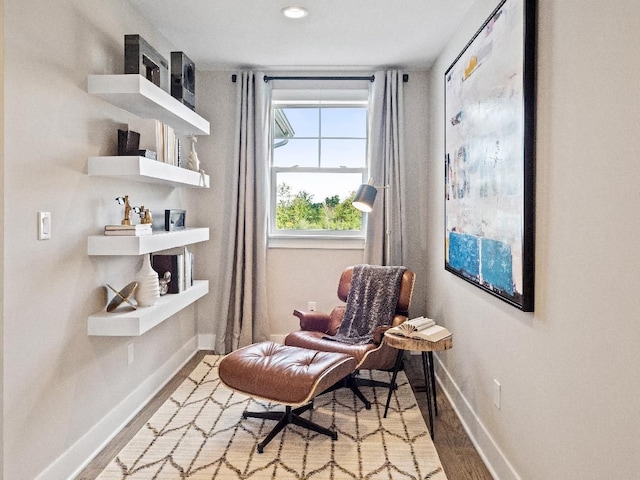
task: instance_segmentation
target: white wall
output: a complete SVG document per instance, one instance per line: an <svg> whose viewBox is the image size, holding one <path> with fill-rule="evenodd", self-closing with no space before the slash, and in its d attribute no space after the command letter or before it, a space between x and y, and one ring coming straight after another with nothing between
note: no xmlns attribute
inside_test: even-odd
<svg viewBox="0 0 640 480"><path fill-rule="evenodd" d="M270 249L268 253L268 283L267 287L269 315L272 335L284 335L299 328L299 319L291 314L294 309L306 310L309 301L316 301L317 311L329 313L333 307L342 304L337 295L337 288L340 275L346 266L362 263L363 250L301 249Z"/></svg>
<svg viewBox="0 0 640 480"><path fill-rule="evenodd" d="M0 53L0 110L3 114L0 118L0 181L4 184L4 48ZM4 276L0 273L0 345L4 344L3 332L4 304ZM0 480L3 478L4 451L4 422L3 415L0 415ZM4 411L4 355L0 353L0 411ZM4 233L4 187L0 188L0 224ZM4 0L0 1L0 38L4 38ZM0 235L0 272L4 272L4 235Z"/></svg>
<svg viewBox="0 0 640 480"><path fill-rule="evenodd" d="M4 474L7 479L60 478L65 478L86 459L196 350L194 305L139 338L104 338L87 336L87 316L103 309L106 303L105 283L120 287L132 280L141 263L141 257L98 258L86 256L87 235L100 233L105 224L120 221L123 212L113 199L128 193L134 205L143 204L156 211L183 206L191 210L185 193L177 189L86 176L87 156L115 154L118 127L124 126L131 115L86 93L87 74L122 73L124 34L139 33L167 57L173 48L122 0L105 2L98 0L8 0L4 2L4 265L3 271L4 439ZM37 241L37 211L52 211L52 240ZM135 362L127 366L127 346L133 341L135 348Z"/></svg>
<svg viewBox="0 0 640 480"><path fill-rule="evenodd" d="M201 252L195 272L202 278L209 280L211 294L198 301L198 334L207 340L201 345L212 350L214 346L210 340L215 333L218 322L226 322L226 304L220 292L224 290L226 270L225 263L220 260L234 256L233 243L235 232L228 206L233 200L233 186L228 180L232 175L235 139L236 109L236 84L231 81L232 71L219 71L215 72L198 72L196 87L196 106L199 112L211 121L211 136L198 138L197 149L202 168L210 175L211 188L204 192L197 192L197 198L193 202L199 207L194 211L196 225L210 227L210 241L200 246Z"/></svg>
<svg viewBox="0 0 640 480"><path fill-rule="evenodd" d="M640 418L636 399L640 396L638 323L640 307L639 203L638 127L640 60L639 3L635 0L623 0L612 5L592 0L587 2L539 0L538 56L536 289L534 314L522 313L443 270L443 73L496 5L494 0L478 0L431 72L428 210L429 224L425 259L428 264L427 312L449 327L454 335L454 348L439 357L443 364L438 373L498 478L553 479L640 478L639 442ZM492 382L495 377L502 385L502 405L500 411L492 405Z"/></svg>

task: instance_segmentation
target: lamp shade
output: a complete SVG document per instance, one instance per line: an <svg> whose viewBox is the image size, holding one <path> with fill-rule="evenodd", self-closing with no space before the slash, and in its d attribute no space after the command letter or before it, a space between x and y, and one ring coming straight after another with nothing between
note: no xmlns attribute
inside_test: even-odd
<svg viewBox="0 0 640 480"><path fill-rule="evenodd" d="M373 206L377 193L375 186L368 184L361 184L356 193L354 199L352 203L355 208L366 213L371 212L373 208Z"/></svg>

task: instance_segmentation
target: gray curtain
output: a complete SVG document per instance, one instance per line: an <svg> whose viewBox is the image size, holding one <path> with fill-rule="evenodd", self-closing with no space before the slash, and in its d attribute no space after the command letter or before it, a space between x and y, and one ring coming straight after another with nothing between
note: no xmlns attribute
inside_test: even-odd
<svg viewBox="0 0 640 480"><path fill-rule="evenodd" d="M227 353L242 346L269 339L269 326L267 310L266 275L266 244L267 240L266 205L268 197L268 169L270 114L270 85L264 81L264 74L247 71L237 75L237 103L236 144L231 178L233 193L230 197L234 200L228 206L230 218L230 228L235 229L230 236L229 254L225 271L225 278L221 279L220 290L214 289L215 294L223 295L228 302L226 322L221 318L216 328L216 351Z"/></svg>
<svg viewBox="0 0 640 480"><path fill-rule="evenodd" d="M404 145L403 90L402 72L397 70L375 72L375 79L370 88L369 111L369 147L371 175L374 179L376 186L383 186L387 188L379 188L373 211L368 214L364 262L376 265L403 265L405 261L403 240L406 236L405 210L406 206L405 179L405 170L403 166Z"/></svg>

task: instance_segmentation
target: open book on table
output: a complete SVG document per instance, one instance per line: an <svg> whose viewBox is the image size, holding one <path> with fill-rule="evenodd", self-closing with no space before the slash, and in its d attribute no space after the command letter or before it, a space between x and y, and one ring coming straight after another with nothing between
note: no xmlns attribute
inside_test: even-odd
<svg viewBox="0 0 640 480"><path fill-rule="evenodd" d="M444 327L435 324L435 321L431 319L423 317L418 317L406 321L401 324L386 330L390 333L407 337L430 341L431 342L436 342L451 336L451 333Z"/></svg>

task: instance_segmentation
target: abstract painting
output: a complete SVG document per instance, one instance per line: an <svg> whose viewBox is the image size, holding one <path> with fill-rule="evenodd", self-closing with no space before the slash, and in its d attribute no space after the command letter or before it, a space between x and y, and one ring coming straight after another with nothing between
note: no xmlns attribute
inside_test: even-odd
<svg viewBox="0 0 640 480"><path fill-rule="evenodd" d="M534 0L502 0L445 73L445 269L518 308L529 313L534 307L535 173L535 27L536 5Z"/></svg>

